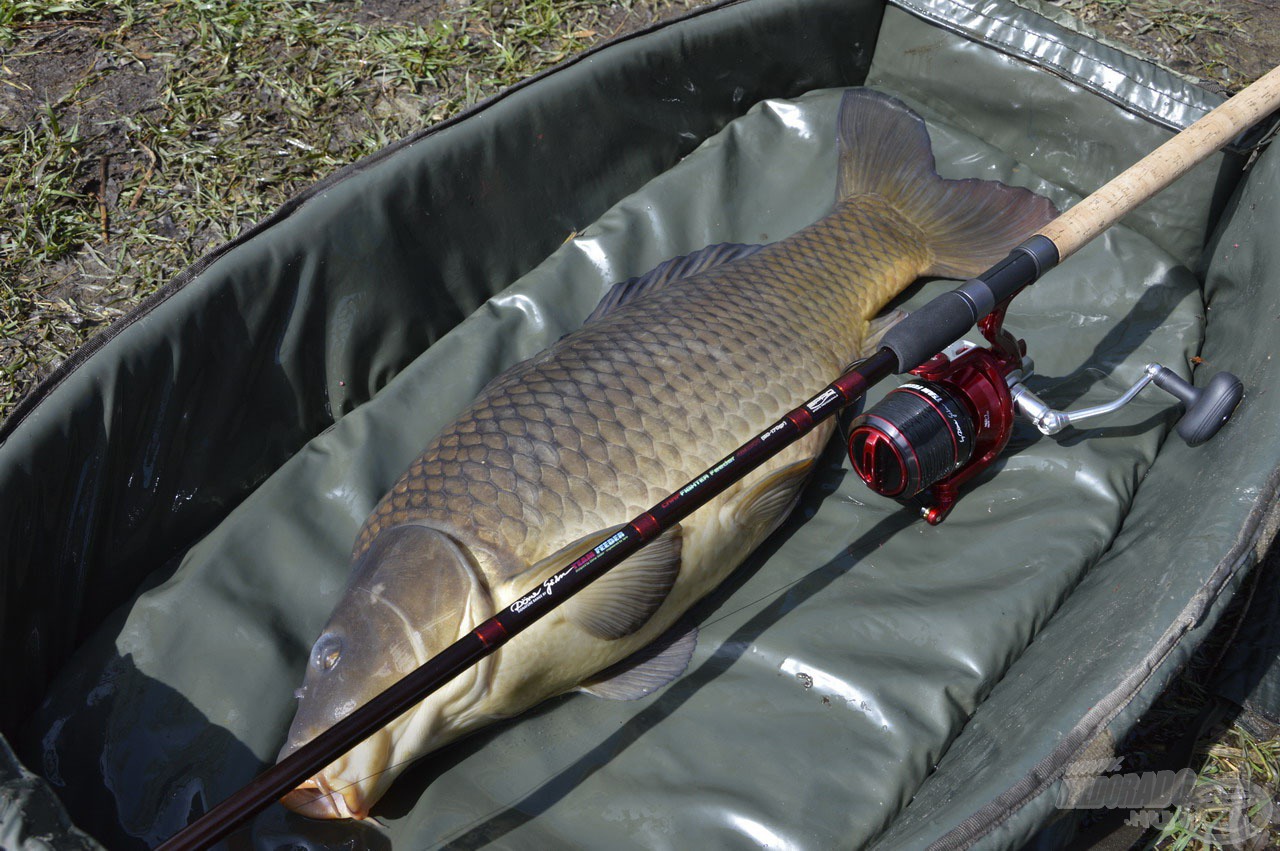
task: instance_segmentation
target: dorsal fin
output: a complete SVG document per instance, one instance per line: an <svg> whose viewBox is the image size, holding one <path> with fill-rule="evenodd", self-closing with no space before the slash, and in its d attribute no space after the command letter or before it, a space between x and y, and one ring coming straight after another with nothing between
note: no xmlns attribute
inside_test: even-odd
<svg viewBox="0 0 1280 851"><path fill-rule="evenodd" d="M602 318L618 308L650 293L658 291L670 283L749 256L759 250L763 246L729 243L723 243L709 246L687 255L670 259L660 264L645 274L616 284L607 292L587 319L586 324Z"/></svg>

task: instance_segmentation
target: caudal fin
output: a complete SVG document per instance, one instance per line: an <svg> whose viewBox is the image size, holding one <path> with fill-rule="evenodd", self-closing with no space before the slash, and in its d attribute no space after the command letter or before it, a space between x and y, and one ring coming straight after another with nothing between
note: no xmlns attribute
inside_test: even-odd
<svg viewBox="0 0 1280 851"><path fill-rule="evenodd" d="M881 196L924 232L935 261L923 274L964 278L975 276L1004 258L1010 249L1058 215L1051 201L1026 189L976 179L948 180L938 176L925 123L901 101L870 89L851 89L843 95L839 120L839 200L866 193Z"/></svg>

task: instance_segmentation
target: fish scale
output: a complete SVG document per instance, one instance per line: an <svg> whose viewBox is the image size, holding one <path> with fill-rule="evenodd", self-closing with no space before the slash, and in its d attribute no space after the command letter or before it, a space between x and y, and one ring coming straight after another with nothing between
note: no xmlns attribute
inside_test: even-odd
<svg viewBox="0 0 1280 851"><path fill-rule="evenodd" d="M441 526L467 544L498 551L501 563L525 565L586 534L624 522L681 485L803 400L808 388L825 384L857 351L869 316L928 265L929 255L914 230L879 197L865 196L847 200L831 216L742 260L679 281L566 337L543 355L519 365L491 384L417 459L370 516L354 550L357 558L382 529L407 522Z"/></svg>

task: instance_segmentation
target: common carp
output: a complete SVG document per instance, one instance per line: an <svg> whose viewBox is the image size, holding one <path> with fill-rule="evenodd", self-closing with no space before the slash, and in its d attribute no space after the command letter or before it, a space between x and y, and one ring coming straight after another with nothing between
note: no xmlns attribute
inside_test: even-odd
<svg viewBox="0 0 1280 851"><path fill-rule="evenodd" d="M766 245L717 245L671 261L611 289L582 328L495 378L466 410L439 434L383 498L358 534L347 591L312 650L283 757L399 679L762 430L827 383L871 344L881 308L921 275L968 277L980 273L1057 214L1049 201L1027 190L979 180L947 180L937 176L925 123L900 101L860 88L842 96L836 202L829 215L786 239ZM501 648L286 796L285 805L308 816L363 818L406 764L495 719L513 716L548 698L577 689L610 699L633 699L650 693L686 670L697 632L673 628L680 616L725 579L787 516L833 427L829 422L807 435Z"/></svg>

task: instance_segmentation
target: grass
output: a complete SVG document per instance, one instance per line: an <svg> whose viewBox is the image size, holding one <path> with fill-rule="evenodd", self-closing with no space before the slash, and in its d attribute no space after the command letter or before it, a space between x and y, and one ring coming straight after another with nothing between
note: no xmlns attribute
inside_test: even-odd
<svg viewBox="0 0 1280 851"><path fill-rule="evenodd" d="M63 127L54 108L46 108L36 123L14 137L0 137L0 170L6 173L2 197L18 199L16 204L6 204L0 217L0 413L21 394L24 374L47 355L65 356L67 337L76 337L75 327L84 324L81 313L22 286L22 271L38 264L52 263L77 250L93 233L93 225L84 210L84 199L74 186L78 168L78 151L83 142L78 126Z"/></svg>
<svg viewBox="0 0 1280 851"><path fill-rule="evenodd" d="M58 21L92 14L106 5L105 0L65 0L65 2L43 2L39 0L4 0L0 5L0 45L7 46L16 42L23 31L43 22Z"/></svg>
<svg viewBox="0 0 1280 851"><path fill-rule="evenodd" d="M1232 725L1217 741L1202 742L1199 754L1204 766L1199 774L1194 804L1176 808L1170 821L1163 829L1154 846L1165 851L1195 851L1235 844L1250 847L1274 847L1279 835L1261 830L1253 837L1251 828L1260 828L1273 814L1270 810L1270 797L1280 785L1280 740L1257 740L1239 725ZM1246 814L1248 824L1240 824L1238 811L1233 822L1233 809L1238 810L1241 804L1232 798L1241 789L1250 790L1245 803L1251 805ZM1245 842L1231 842L1234 837L1246 838Z"/></svg>
<svg viewBox="0 0 1280 851"><path fill-rule="evenodd" d="M441 120L609 35L631 8L602 0L441 3L437 16L420 23L385 23L355 4L305 0L197 0L41 3L0 1L0 42L10 45L0 71L0 82L33 102L25 128L12 126L0 138L0 175L5 175L0 221L0 420L29 388L97 326L120 315L203 253L270 213L295 191L423 126ZM91 51L94 60L82 73L70 75L42 101L23 71L57 27L72 33L74 45ZM141 101L125 112L110 108L121 100Z"/></svg>
<svg viewBox="0 0 1280 851"><path fill-rule="evenodd" d="M1245 3L1159 0L1049 0L1119 41L1136 47L1165 64L1228 92L1242 88L1267 69L1265 55L1253 42L1275 43L1275 15L1252 21ZM1272 797L1280 787L1280 739L1258 740L1237 722L1208 734L1196 743L1191 765L1198 767L1197 793L1193 803L1176 808L1159 832L1150 836L1147 847L1169 851L1203 851L1224 847L1277 847L1280 843L1280 818L1244 843L1231 843L1232 802L1222 793L1253 784L1254 818L1280 815L1256 811L1259 797ZM1172 736L1184 732L1211 698L1206 686L1212 677L1212 668L1191 666L1148 715L1146 722ZM1159 744L1150 739L1139 748Z"/></svg>
<svg viewBox="0 0 1280 851"><path fill-rule="evenodd" d="M1121 771L1135 773L1161 768L1175 771L1188 766L1197 772L1196 787L1187 803L1162 816L1159 830L1148 831L1144 847L1161 851L1208 851L1224 847L1251 849L1276 847L1280 842L1280 812L1270 803L1280 785L1280 739L1258 739L1237 722L1217 721L1198 737L1187 764L1176 764L1169 755L1205 717L1231 717L1231 712L1204 713L1214 702L1213 683L1219 665L1230 645L1245 597L1238 597L1210 636L1201 645L1172 686L1152 706L1117 750L1125 758ZM1241 823L1241 812L1251 821Z"/></svg>

